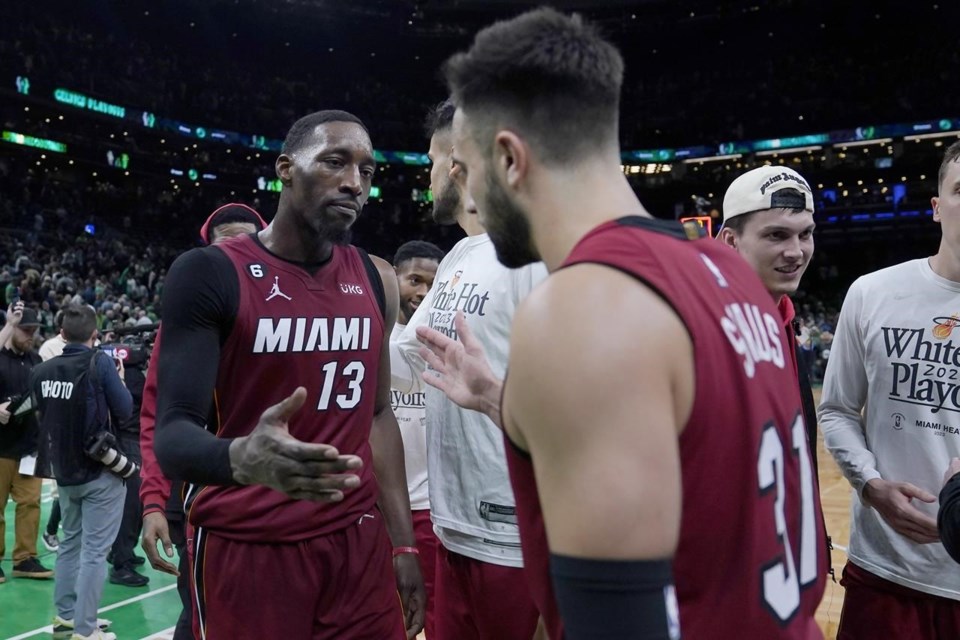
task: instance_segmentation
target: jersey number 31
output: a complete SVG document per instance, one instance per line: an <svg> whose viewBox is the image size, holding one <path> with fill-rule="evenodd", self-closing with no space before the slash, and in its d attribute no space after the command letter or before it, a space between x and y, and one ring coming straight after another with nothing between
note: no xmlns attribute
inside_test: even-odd
<svg viewBox="0 0 960 640"><path fill-rule="evenodd" d="M762 569L762 585L764 601L781 622L786 623L799 610L801 589L815 582L817 578L817 540L812 467L802 415L798 415L791 429L792 446L788 454L799 457L801 498L800 540L791 541L785 516L784 447L775 425L769 424L763 431L758 462L759 489L763 494L775 488L774 516L777 534L783 546L783 555ZM799 544L799 571L795 564L792 543Z"/></svg>

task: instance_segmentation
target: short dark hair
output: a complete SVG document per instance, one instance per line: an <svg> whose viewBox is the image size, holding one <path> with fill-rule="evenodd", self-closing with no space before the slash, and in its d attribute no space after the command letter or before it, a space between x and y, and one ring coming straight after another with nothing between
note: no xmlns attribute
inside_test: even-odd
<svg viewBox="0 0 960 640"><path fill-rule="evenodd" d="M731 218L722 224L722 229L729 229L738 236L742 235L748 221L756 212L749 212L751 213L742 214Z"/></svg>
<svg viewBox="0 0 960 640"><path fill-rule="evenodd" d="M564 164L595 151L602 143L617 142L620 91L623 77L623 60L617 49L601 37L595 27L577 15L567 16L548 8L539 8L507 21L498 22L478 32L469 51L456 54L444 64L443 71L455 104L477 120L481 130L506 125L518 128L540 152L545 163Z"/></svg>
<svg viewBox="0 0 960 640"><path fill-rule="evenodd" d="M949 164L956 162L960 162L960 139L952 144L946 149L938 174L938 189L942 186L947 174Z"/></svg>
<svg viewBox="0 0 960 640"><path fill-rule="evenodd" d="M63 309L62 328L64 339L69 343L82 343L89 340L97 328L96 314L93 308L88 305L80 305L70 304Z"/></svg>
<svg viewBox="0 0 960 640"><path fill-rule="evenodd" d="M292 125L285 138L281 149L281 153L289 155L300 148L318 126L332 122L348 122L358 124L369 134L368 127L356 116L343 110L323 110L309 114L299 119Z"/></svg>
<svg viewBox="0 0 960 640"><path fill-rule="evenodd" d="M396 268L410 260L420 258L441 262L445 254L444 251L434 244L426 241L409 241L399 247L394 257L393 264Z"/></svg>
<svg viewBox="0 0 960 640"><path fill-rule="evenodd" d="M431 109L426 118L424 127L427 138L432 138L437 132L444 131L451 128L456 107L452 99L448 98Z"/></svg>

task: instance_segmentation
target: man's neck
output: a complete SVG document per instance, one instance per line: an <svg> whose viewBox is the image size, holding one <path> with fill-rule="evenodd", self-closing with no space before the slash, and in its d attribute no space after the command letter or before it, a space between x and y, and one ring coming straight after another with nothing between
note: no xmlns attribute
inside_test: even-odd
<svg viewBox="0 0 960 640"><path fill-rule="evenodd" d="M532 233L537 248L548 270L552 272L559 268L582 238L593 229L606 222L628 215L652 217L644 208L623 175L617 170L599 164L586 167L579 167L568 172L544 172L543 184L539 187L546 196L538 202L531 218Z"/></svg>
<svg viewBox="0 0 960 640"><path fill-rule="evenodd" d="M478 215L474 213L468 213L463 207L455 220L468 237L474 237L486 233L485 228L480 224Z"/></svg>
<svg viewBox="0 0 960 640"><path fill-rule="evenodd" d="M330 258L333 250L333 243L322 237L315 231L296 223L297 217L292 211L281 207L272 223L265 229L259 232L258 236L262 244L272 253L286 260L302 263L316 263L323 262Z"/></svg>
<svg viewBox="0 0 960 640"><path fill-rule="evenodd" d="M929 264L934 273L943 278L952 282L960 283L960 252L947 245L946 240L942 239L938 253L929 259Z"/></svg>

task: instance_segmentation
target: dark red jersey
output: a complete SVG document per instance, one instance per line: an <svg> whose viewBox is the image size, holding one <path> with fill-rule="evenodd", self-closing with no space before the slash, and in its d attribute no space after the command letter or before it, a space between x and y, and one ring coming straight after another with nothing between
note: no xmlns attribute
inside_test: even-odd
<svg viewBox="0 0 960 640"><path fill-rule="evenodd" d="M374 507L378 494L369 439L373 418L385 324L375 290L382 285L370 260L353 246L335 246L330 260L312 270L271 255L253 236L243 236L207 250L224 252L234 267L239 283L239 298L233 327L220 351L212 420L220 437L231 438L249 435L264 410L291 394L298 385L307 388L307 401L290 422L290 434L301 441L330 444L342 454L355 454L363 460L360 488L346 492L343 502L327 504L296 500L264 486L210 486L188 493L190 522L229 538L261 542L290 542L328 533L354 523Z"/></svg>
<svg viewBox="0 0 960 640"><path fill-rule="evenodd" d="M705 639L772 640L810 640L823 638L813 616L825 590L826 566L824 531L791 351L778 309L754 272L736 252L708 238L688 240L683 228L675 223L632 217L603 224L583 238L563 264L602 263L632 276L661 295L683 321L693 342L695 362L695 395L692 412L679 441L682 472L683 504L679 545L673 562L683 638ZM515 494L528 581L554 640L560 627L549 576L549 555L531 460L508 442L506 449ZM643 318L636 318L638 335L644 331Z"/></svg>

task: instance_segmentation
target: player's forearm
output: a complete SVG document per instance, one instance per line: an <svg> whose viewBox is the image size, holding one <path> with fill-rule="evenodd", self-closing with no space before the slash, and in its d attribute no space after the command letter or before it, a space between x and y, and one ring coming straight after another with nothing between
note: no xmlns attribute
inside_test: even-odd
<svg viewBox="0 0 960 640"><path fill-rule="evenodd" d="M229 449L235 440L216 437L201 426L186 418L172 417L161 421L156 429L154 452L165 477L205 485L232 485L237 483L234 478Z"/></svg>
<svg viewBox="0 0 960 640"><path fill-rule="evenodd" d="M480 397L480 411L484 414L501 429L503 428L501 417L501 401L503 390L503 380L495 378L491 378L485 392Z"/></svg>
<svg viewBox="0 0 960 640"><path fill-rule="evenodd" d="M394 547L411 547L415 546L409 497L406 481L403 444L396 420L389 406L377 413L374 419L370 437L374 469L379 487L379 505L384 517L387 530Z"/></svg>
<svg viewBox="0 0 960 640"><path fill-rule="evenodd" d="M416 393L422 391L422 384L421 375L427 365L418 353L419 343L413 344L399 340L390 342L391 382L391 387L403 393Z"/></svg>
<svg viewBox="0 0 960 640"><path fill-rule="evenodd" d="M154 441L153 436L154 430L151 424L149 431L149 437L146 431L141 431L141 450L142 460L140 498L143 508L143 515L153 512L164 512L171 490L171 482L162 474L153 450Z"/></svg>
<svg viewBox="0 0 960 640"><path fill-rule="evenodd" d="M877 469L876 458L867 445L859 415L826 402L821 405L818 413L825 446L831 454L844 475L858 493L862 493L864 487L869 480L882 477Z"/></svg>

